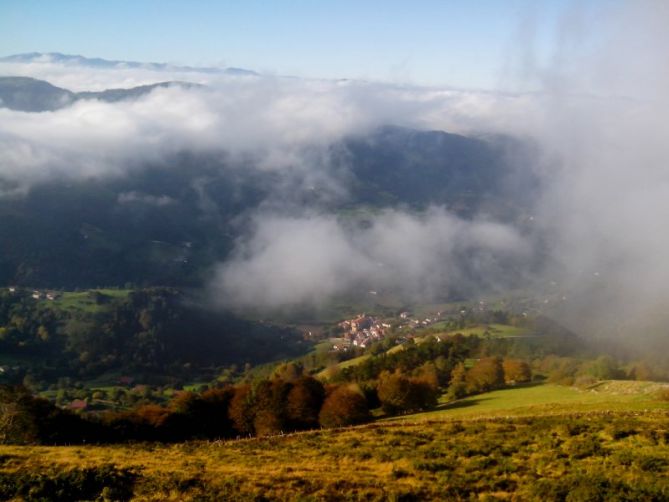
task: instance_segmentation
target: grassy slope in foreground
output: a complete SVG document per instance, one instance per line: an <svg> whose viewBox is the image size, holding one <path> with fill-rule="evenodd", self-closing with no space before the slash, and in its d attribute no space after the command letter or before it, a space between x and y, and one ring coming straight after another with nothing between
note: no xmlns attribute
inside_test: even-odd
<svg viewBox="0 0 669 502"><path fill-rule="evenodd" d="M568 493L573 500L610 500L615 494L627 500L669 500L669 412L647 394L641 395L610 389L598 396L610 399L597 401L595 393L574 394L581 399L572 398L571 389L546 385L513 389L505 397L511 408L541 394L559 403L548 414L531 416L526 405L525 416L494 417L504 406L489 407L494 398L472 406L480 417L454 417L440 410L412 422L384 422L350 429L317 431L267 438L222 442L195 442L173 445L152 444L72 447L0 447L0 491L1 499L29 493L39 495L40 486L53 490L55 486L66 487L80 479L82 472L102 472L92 483L97 491L116 483L123 483L124 473L135 472L136 482L130 487L136 500L297 500L463 500L475 494L493 496L497 500L565 500ZM120 470L115 476L103 467L111 464ZM610 411L628 405L638 411ZM47 479L59 480L60 485L44 483ZM580 405L591 410L579 413ZM537 403L535 410L546 411Z"/></svg>
<svg viewBox="0 0 669 502"><path fill-rule="evenodd" d="M662 412L630 413L593 412L582 414L397 424L374 424L351 429L318 431L287 436L226 442L98 447L1 447L0 488L4 488L3 499L32 492L36 499L46 479L60 479L60 490L86 468L103 472L106 464L137 475L135 484L129 488L136 500L465 500L474 494L494 496L494 500L562 501L570 493L573 500L611 500L615 494L626 500L667 500L669 493L669 416ZM102 492L110 475L101 476L96 489ZM70 490L70 499L77 499L77 492ZM123 475L116 474L117 483L122 483Z"/></svg>

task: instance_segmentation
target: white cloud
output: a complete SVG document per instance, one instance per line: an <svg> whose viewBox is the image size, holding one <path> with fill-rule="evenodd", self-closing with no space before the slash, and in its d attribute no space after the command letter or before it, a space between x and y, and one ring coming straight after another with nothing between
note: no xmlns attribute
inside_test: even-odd
<svg viewBox="0 0 669 502"><path fill-rule="evenodd" d="M462 132L499 132L531 138L542 150L544 162L535 167L545 183L535 208L536 224L549 246L550 267L544 278L557 280L571 299L565 317L580 323L596 320L600 330L609 330L624 317L635 320L650 310L660 310L669 298L669 238L663 225L669 220L669 143L666 139L666 117L669 110L669 65L665 62L669 47L669 8L664 1L638 0L607 8L601 17L598 39L590 39L577 6L565 16L557 30L558 51L541 63L526 46L532 38L524 35L518 74L538 90L532 94L484 93L347 81L324 81L271 77L226 77L203 74L171 74L132 69L96 70L45 63L30 66L2 65L0 72L36 76L73 90L89 90L136 85L174 79L207 83L208 89L160 88L139 100L112 104L88 101L55 112L32 114L0 110L0 176L25 184L52 176L118 175L148 161L159 160L183 150L226 153L231 162L286 173L299 179L328 178L318 168L328 162L323 148L349 134L363 133L384 124ZM331 216L304 214L294 217L257 215L255 225L238 245L232 260L220 266L221 289L242 304L254 302L277 306L296 301L321 300L361 283L430 291L465 279L460 264L496 277L501 257L527 256L527 245L514 229L491 222L464 222L437 209L421 217L397 211L374 217L371 228L354 231Z"/></svg>
<svg viewBox="0 0 669 502"><path fill-rule="evenodd" d="M449 214L442 208L432 208L422 215L412 215L399 211L389 210L372 217L367 225L358 225L327 215L308 215L301 217L258 215L249 234L239 242L234 256L219 267L215 281L219 301L224 304L250 308L280 308L298 305L317 305L337 295L373 289L403 295L407 298L424 298L458 289L462 290L473 285L472 271L480 277L475 287L492 286L504 275L500 267L527 257L529 246L523 237L511 227L487 221L464 221Z"/></svg>
<svg viewBox="0 0 669 502"><path fill-rule="evenodd" d="M131 191L129 192L124 192L119 194L117 198L117 202L122 205L137 203L161 207L176 203L174 199L166 195L156 196L135 191Z"/></svg>
<svg viewBox="0 0 669 502"><path fill-rule="evenodd" d="M0 160L0 175L26 184L54 176L66 177L118 175L134 167L167 158L181 151L225 153L231 161L266 169L278 169L300 166L312 171L313 151L325 148L348 135L364 133L382 125L389 124L454 131L480 128L490 115L495 102L504 102L512 108L517 98L347 81L343 82L272 77L233 77L219 76L206 88L187 88L176 86L158 88L138 99L109 103L93 100L81 100L70 106L53 112L27 113L0 108L0 146L5 153ZM80 69L97 75L102 70ZM69 64L63 71L74 71Z"/></svg>

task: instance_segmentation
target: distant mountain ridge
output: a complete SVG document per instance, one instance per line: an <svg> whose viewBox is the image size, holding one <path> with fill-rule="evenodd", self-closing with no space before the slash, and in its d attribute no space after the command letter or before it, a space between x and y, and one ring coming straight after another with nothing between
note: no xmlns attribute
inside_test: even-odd
<svg viewBox="0 0 669 502"><path fill-rule="evenodd" d="M0 108L5 107L13 110L27 112L35 112L54 111L71 105L78 100L96 99L107 102L115 102L142 97L157 88L162 88L174 86L190 88L195 87L200 87L200 85L186 82L171 81L139 86L125 89L111 89L93 92L89 91L76 93L53 85L48 82L28 77L13 77L0 77Z"/></svg>
<svg viewBox="0 0 669 502"><path fill-rule="evenodd" d="M32 52L0 57L0 62L17 63L51 62L69 65L74 65L104 69L142 69L156 71L177 71L184 72L217 73L236 75L254 76L259 74L253 71L245 69L232 67L223 68L217 67L199 67L175 65L167 63L144 62L113 60L109 60L101 58L89 58L79 55L72 55L55 52L44 53L38 52Z"/></svg>

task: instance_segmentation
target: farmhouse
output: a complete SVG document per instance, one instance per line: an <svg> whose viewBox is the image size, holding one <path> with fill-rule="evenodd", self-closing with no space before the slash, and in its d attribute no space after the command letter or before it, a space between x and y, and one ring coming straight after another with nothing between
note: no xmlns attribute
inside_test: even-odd
<svg viewBox="0 0 669 502"><path fill-rule="evenodd" d="M69 409L77 411L83 411L87 409L88 407L88 403L84 400L79 399L75 399L68 405Z"/></svg>

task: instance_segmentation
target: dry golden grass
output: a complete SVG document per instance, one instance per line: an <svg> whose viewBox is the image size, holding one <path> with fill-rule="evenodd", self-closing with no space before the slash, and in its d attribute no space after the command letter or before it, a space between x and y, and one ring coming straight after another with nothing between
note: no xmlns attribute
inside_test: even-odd
<svg viewBox="0 0 669 502"><path fill-rule="evenodd" d="M137 500L448 500L468 499L472 494L493 496L501 500L560 500L562 485L577 492L593 485L605 496L622 491L636 497L669 495L669 415L666 411L628 412L602 411L537 417L493 418L374 424L349 429L316 431L282 436L221 442L192 442L174 445L146 444L107 446L22 447L0 446L0 473L6 479L26 473L57 474L75 469L96 468L111 464L124 469L130 468L138 474L133 497Z"/></svg>

